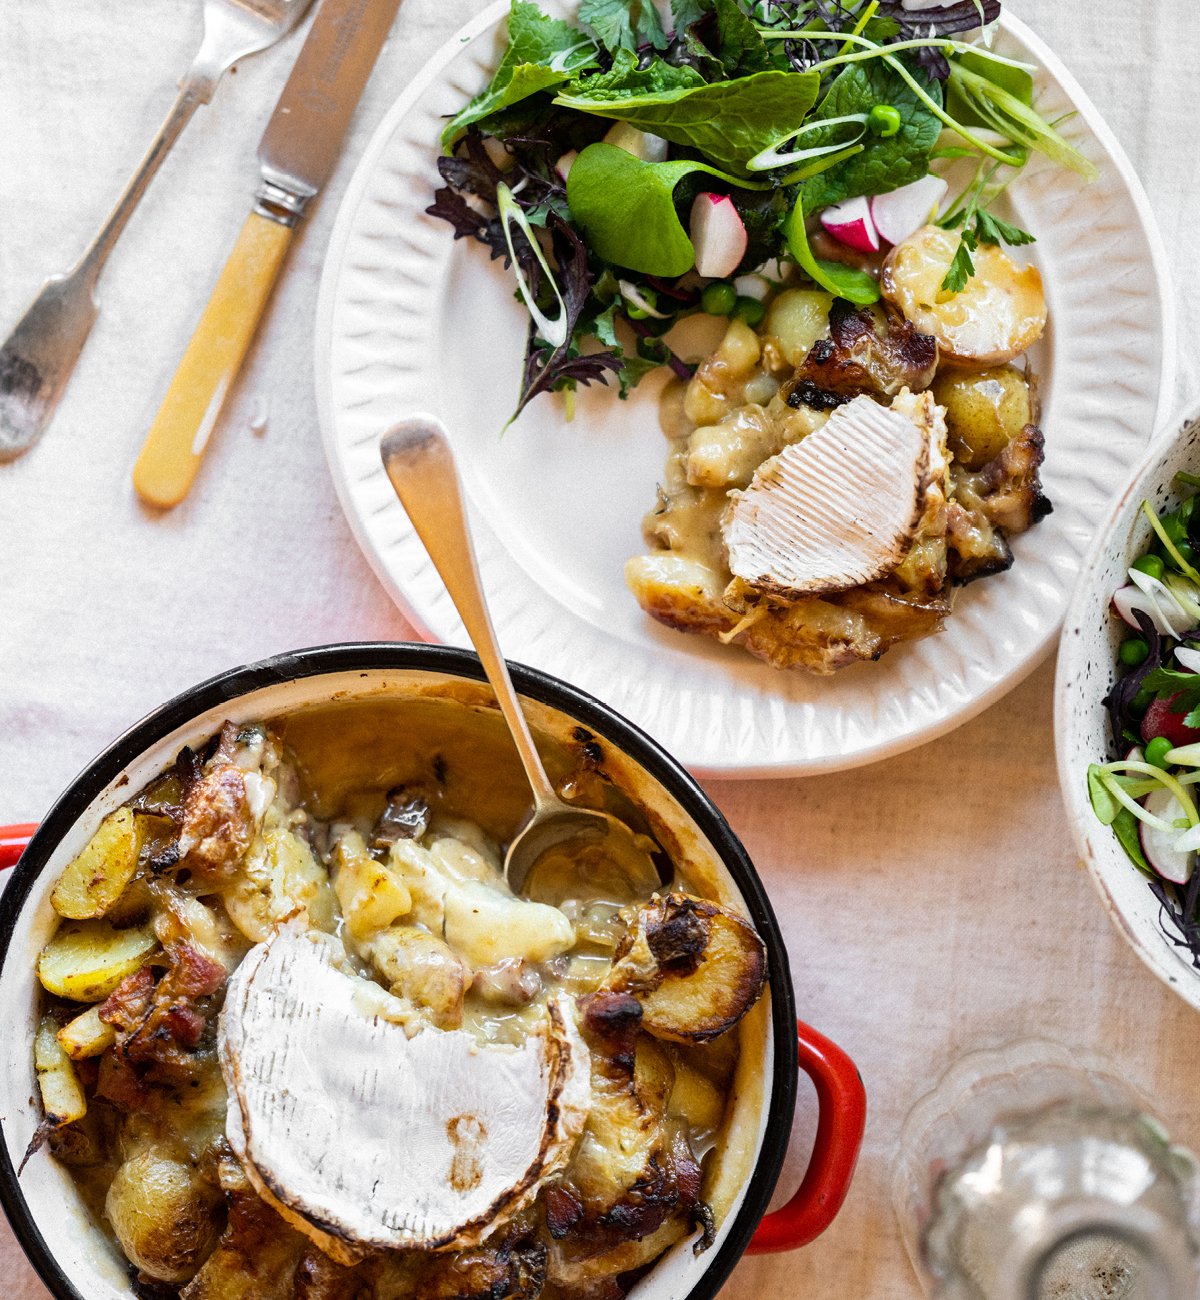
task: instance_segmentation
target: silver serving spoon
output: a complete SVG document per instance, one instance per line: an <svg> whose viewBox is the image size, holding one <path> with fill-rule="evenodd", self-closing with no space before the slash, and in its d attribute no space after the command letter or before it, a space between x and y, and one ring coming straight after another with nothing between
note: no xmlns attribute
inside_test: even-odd
<svg viewBox="0 0 1200 1300"><path fill-rule="evenodd" d="M659 888L659 876L641 838L615 815L566 804L551 782L533 740L506 663L501 654L485 600L466 517L459 478L447 436L438 420L421 416L400 422L383 436L380 449L385 470L418 535L448 591L475 648L513 738L533 794L533 808L507 848L504 864L505 877L514 894L520 892L532 868L545 853L568 840L606 844L613 859L639 878L629 881L642 896Z"/></svg>
<svg viewBox="0 0 1200 1300"><path fill-rule="evenodd" d="M102 268L155 173L196 109L210 100L223 74L238 60L269 47L298 25L313 0L204 0L204 34L199 51L180 84L179 94L152 144L92 242L72 268L47 280L0 349L0 461L13 459L34 444L47 427L57 407L98 314L95 290Z"/></svg>

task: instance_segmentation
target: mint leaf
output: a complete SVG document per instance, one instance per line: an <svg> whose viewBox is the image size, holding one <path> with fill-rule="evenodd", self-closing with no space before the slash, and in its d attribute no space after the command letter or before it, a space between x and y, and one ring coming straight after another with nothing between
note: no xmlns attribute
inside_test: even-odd
<svg viewBox="0 0 1200 1300"><path fill-rule="evenodd" d="M746 15L735 0L715 0L718 40L716 52L727 74L731 78L768 70L772 65L767 46L755 25Z"/></svg>
<svg viewBox="0 0 1200 1300"><path fill-rule="evenodd" d="M698 150L721 166L741 170L745 162L774 143L789 137L810 111L819 89L819 75L771 70L730 81L650 94L602 93L596 77L575 82L556 96L554 104L602 116L623 120L674 143Z"/></svg>
<svg viewBox="0 0 1200 1300"><path fill-rule="evenodd" d="M604 47L614 54L618 49L635 50L647 43L658 49L666 48L668 41L653 0L582 0L578 12L579 20L593 31Z"/></svg>
<svg viewBox="0 0 1200 1300"><path fill-rule="evenodd" d="M902 118L899 132L892 137L863 136L863 150L814 177L806 187L806 209L813 212L858 196L884 193L918 180L928 172L928 159L941 133L942 125L897 73L878 61L850 64L841 71L809 121L867 113L878 104L895 106ZM807 131L803 139L806 149L844 141L846 126ZM940 101L940 86L915 74L935 103Z"/></svg>
<svg viewBox="0 0 1200 1300"><path fill-rule="evenodd" d="M534 94L563 84L589 66L594 65L597 51L594 43L582 33L564 21L547 17L531 0L513 0L508 23L508 47L488 86L468 102L443 130L442 143L447 150L467 126Z"/></svg>
<svg viewBox="0 0 1200 1300"><path fill-rule="evenodd" d="M571 168L567 184L568 201L575 222L584 235L595 258L651 276L676 277L690 270L696 261L693 245L679 218L674 201L674 189L684 177L699 171L736 184L736 178L700 162L685 160L647 164L621 148L597 141L582 151Z"/></svg>
<svg viewBox="0 0 1200 1300"><path fill-rule="evenodd" d="M615 104L646 100L656 101L670 95L679 95L706 84L702 76L691 66L676 66L656 57L644 67L639 67L638 57L629 50L618 50L610 70L575 79L560 94L556 102L583 100Z"/></svg>

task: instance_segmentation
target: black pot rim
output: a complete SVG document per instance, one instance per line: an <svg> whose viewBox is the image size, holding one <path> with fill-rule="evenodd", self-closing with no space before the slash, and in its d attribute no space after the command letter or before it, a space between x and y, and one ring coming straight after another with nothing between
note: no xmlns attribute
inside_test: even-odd
<svg viewBox="0 0 1200 1300"><path fill-rule="evenodd" d="M732 1226L691 1293L688 1300L712 1300L745 1251L774 1191L787 1151L797 1094L796 1009L785 942L765 889L738 837L695 779L651 737L598 699L540 670L510 662L511 674L520 694L557 709L615 743L667 789L708 838L741 891L753 921L767 946L772 998L773 1075L771 1097L762 1148ZM180 693L127 730L84 769L59 798L39 826L0 897L0 975L8 958L21 909L60 840L88 807L142 753L202 713L261 689L311 677L358 671L431 671L485 682L479 658L469 650L415 643L328 644L289 652L221 673ZM27 1257L56 1300L89 1300L73 1286L47 1245L21 1191L4 1132L7 1119L0 1119L0 1202Z"/></svg>

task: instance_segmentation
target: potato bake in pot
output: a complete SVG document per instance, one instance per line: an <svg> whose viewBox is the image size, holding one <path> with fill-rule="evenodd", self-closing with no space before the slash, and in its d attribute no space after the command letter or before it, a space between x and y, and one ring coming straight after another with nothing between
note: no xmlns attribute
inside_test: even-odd
<svg viewBox="0 0 1200 1300"><path fill-rule="evenodd" d="M474 655L442 647L379 645L306 650L232 672L185 693L127 733L81 775L34 835L0 901L0 1002L8 1018L0 1197L34 1266L62 1300L452 1300L713 1296L751 1240L773 1192L789 1137L800 1063L814 1077L820 1103L817 1142L803 1185L789 1206L762 1221L757 1249L780 1249L812 1239L836 1213L851 1175L864 1120L861 1085L847 1057L807 1026L797 1028L786 952L763 888L737 839L695 782L649 739L596 701L553 679L520 667L513 672L552 778L566 796L624 817L651 869L633 870L583 842L546 856L517 897L503 880L501 850L529 808L516 754Z"/></svg>

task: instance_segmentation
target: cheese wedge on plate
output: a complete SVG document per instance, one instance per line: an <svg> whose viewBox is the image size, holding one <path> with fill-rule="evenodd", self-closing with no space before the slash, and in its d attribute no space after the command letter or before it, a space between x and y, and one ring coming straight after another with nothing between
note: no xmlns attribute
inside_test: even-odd
<svg viewBox="0 0 1200 1300"><path fill-rule="evenodd" d="M230 980L219 1030L219 1054L229 1097L227 1137L256 1191L332 1257L348 1263L372 1250L471 1246L531 1201L543 1181L564 1166L586 1121L591 1099L589 1053L577 1030L573 1004L565 997L548 1003L545 1021L521 1046L483 1045L470 1034L414 1023L411 1008L353 970L340 941L327 935L287 928L249 954Z"/></svg>
<svg viewBox="0 0 1200 1300"><path fill-rule="evenodd" d="M861 396L836 409L823 426L762 464L745 491L730 493L731 503L721 523L731 573L761 591L790 596L827 594L850 589L878 579L897 568L912 547L926 512L926 495L935 472L945 473L945 463L925 409L908 402L912 415Z"/></svg>

